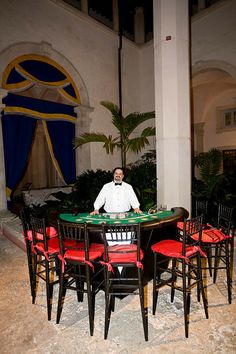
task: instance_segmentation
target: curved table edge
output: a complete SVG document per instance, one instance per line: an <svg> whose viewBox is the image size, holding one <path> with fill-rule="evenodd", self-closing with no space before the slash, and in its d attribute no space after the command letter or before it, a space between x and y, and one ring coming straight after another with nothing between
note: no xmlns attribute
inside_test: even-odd
<svg viewBox="0 0 236 354"><path fill-rule="evenodd" d="M145 222L144 221L141 225L141 228L150 229L162 227L168 224L169 225L175 223L179 222L177 221L182 221L187 218L188 218L189 214L189 213L185 208L181 207L174 207L170 210L173 211L173 214L169 216L162 218Z"/></svg>

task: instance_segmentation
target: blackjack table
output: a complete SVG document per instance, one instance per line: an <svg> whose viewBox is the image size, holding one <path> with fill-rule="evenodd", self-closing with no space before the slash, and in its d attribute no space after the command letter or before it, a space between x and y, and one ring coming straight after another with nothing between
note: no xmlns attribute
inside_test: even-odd
<svg viewBox="0 0 236 354"><path fill-rule="evenodd" d="M157 228L172 224L182 220L188 216L188 213L186 209L180 207L176 207L169 210L160 210L153 213L143 212L139 214L133 212L117 213L103 213L96 215L90 215L90 213L64 214L66 213L60 214L60 219L64 221L76 223L86 223L89 229L100 230L103 223L108 224L124 224L141 223L141 229L148 230Z"/></svg>
<svg viewBox="0 0 236 354"><path fill-rule="evenodd" d="M102 213L98 215L90 215L90 213L79 213L75 214L69 213L63 213L59 216L62 221L77 223L87 223L87 227L90 233L91 242L103 242L101 231L102 231L102 223L111 224L125 224L140 223L141 227L141 247L144 252L144 257L143 261L144 267L144 280L147 282L153 278L153 254L151 247L153 244L164 239L174 239L176 236L176 227L178 221L182 221L190 215L187 210L181 207L174 207L169 210L160 210L153 213L144 212L141 214L137 214L133 212L121 213Z"/></svg>

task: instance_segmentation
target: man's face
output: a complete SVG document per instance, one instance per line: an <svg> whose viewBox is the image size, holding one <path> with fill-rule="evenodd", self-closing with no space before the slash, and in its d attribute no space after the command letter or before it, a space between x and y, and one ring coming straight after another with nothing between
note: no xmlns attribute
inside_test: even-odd
<svg viewBox="0 0 236 354"><path fill-rule="evenodd" d="M118 169L114 172L114 181L117 182L122 182L123 178L124 178L124 174L123 174L122 170Z"/></svg>

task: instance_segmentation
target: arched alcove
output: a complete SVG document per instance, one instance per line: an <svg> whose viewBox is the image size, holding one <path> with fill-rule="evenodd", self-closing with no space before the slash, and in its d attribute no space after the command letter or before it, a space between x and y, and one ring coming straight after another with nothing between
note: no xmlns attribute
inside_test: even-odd
<svg viewBox="0 0 236 354"><path fill-rule="evenodd" d="M232 65L223 61L200 61L193 66L192 87L193 107L194 137L194 149L197 153L208 150L212 147L220 148L223 150L233 146L233 136L235 137L235 131L219 131L218 127L218 113L220 107L231 107L236 106L236 68Z"/></svg>
<svg viewBox="0 0 236 354"><path fill-rule="evenodd" d="M57 64L68 77L72 78L73 82L77 84L73 87L79 94L79 98L78 102L71 103L75 109L77 115L76 130L76 134L80 132L80 128L84 125L88 127L90 123L89 114L91 110L86 87L81 77L76 69L70 61L51 47L48 43L43 42L41 43L20 43L10 46L1 53L0 58L0 73L3 83L4 81L4 76L9 68L9 64L13 62L17 58L31 55L32 56L41 56ZM4 96L10 92L18 95L22 95L27 97L38 98L59 103L65 103L66 99L59 95L53 87L49 87L38 82L33 85L30 85L23 90L18 87L13 88L5 87L7 90L4 94ZM42 135L42 127L40 121L37 126L37 138L42 138L41 143L37 145L42 147L45 145L45 138L43 133ZM90 152L88 148L83 152L79 152L85 155L84 157L88 164L90 160ZM44 155L47 160L46 165L48 165L48 156ZM0 160L1 166L4 166L4 162ZM78 155L76 159L78 162ZM71 104L68 101L67 104ZM55 175L54 177L54 183L55 181Z"/></svg>

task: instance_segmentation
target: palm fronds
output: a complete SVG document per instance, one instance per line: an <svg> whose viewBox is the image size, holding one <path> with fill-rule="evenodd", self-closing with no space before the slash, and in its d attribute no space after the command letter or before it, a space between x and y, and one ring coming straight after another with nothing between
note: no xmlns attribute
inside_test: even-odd
<svg viewBox="0 0 236 354"><path fill-rule="evenodd" d="M117 145L117 142L118 138L114 138L114 140L111 135L107 136L105 134L97 133L85 133L80 136L75 138L74 141L74 147L77 148L87 143L92 142L103 142L104 144L103 146L108 154L110 153L112 154L114 150L114 149Z"/></svg>
<svg viewBox="0 0 236 354"><path fill-rule="evenodd" d="M150 119L155 118L155 112L153 111L149 112L141 113L131 113L124 118L124 122L125 128L127 135L129 135L142 123Z"/></svg>
<svg viewBox="0 0 236 354"><path fill-rule="evenodd" d="M74 143L74 147L76 148L84 144L94 142L102 142L107 154L111 153L111 155L116 147L121 150L122 167L126 167L126 156L128 149L136 153L140 152L142 148L149 144L148 137L155 135L155 127L148 127L144 129L139 137L134 138L130 138L130 136L139 125L144 122L155 117L155 113L154 111L142 113L133 112L124 117L120 113L119 107L115 104L109 101L101 101L100 104L110 111L112 115L112 123L118 131L118 137L107 136L102 133L85 133L80 136L75 138Z"/></svg>
<svg viewBox="0 0 236 354"><path fill-rule="evenodd" d="M212 177L219 175L222 161L222 152L216 148L212 148L207 152L200 153L199 155L195 157L194 162L196 166L200 168L200 172L201 178L204 182L206 182L212 179Z"/></svg>
<svg viewBox="0 0 236 354"><path fill-rule="evenodd" d="M141 134L141 136L131 139L129 139L128 146L130 150L136 153L140 152L146 145L150 145L148 138L149 137L155 135L155 128L154 128L149 127L145 128Z"/></svg>

